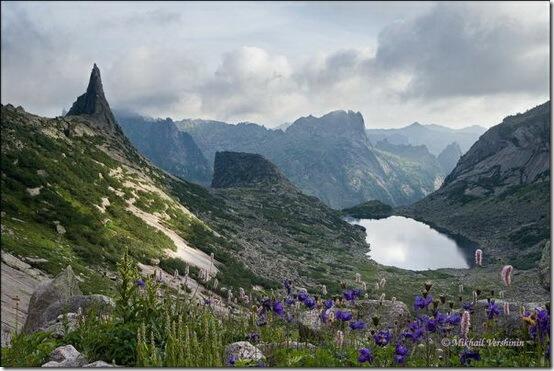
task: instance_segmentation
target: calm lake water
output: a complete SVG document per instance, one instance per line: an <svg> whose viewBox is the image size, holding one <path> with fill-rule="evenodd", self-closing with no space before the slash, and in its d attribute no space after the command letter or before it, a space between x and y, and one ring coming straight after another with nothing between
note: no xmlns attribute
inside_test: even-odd
<svg viewBox="0 0 554 371"><path fill-rule="evenodd" d="M451 237L438 231L423 223L410 218L399 216L392 216L384 219L348 219L350 223L357 224L365 227L367 236L366 241L370 244L371 250L368 254L372 259L381 264L412 270L422 270L444 268L469 268L468 262L472 257L473 252L476 246L468 242L457 241Z"/></svg>

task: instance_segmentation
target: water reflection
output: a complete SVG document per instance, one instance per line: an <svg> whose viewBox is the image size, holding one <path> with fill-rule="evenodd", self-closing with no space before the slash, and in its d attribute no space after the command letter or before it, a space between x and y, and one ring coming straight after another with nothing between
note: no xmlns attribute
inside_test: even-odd
<svg viewBox="0 0 554 371"><path fill-rule="evenodd" d="M349 222L365 227L367 235L366 240L371 245L370 257L380 264L413 270L422 270L444 268L469 268L468 262L475 246L468 246L465 242L457 241L421 222L401 216L392 216L387 218L378 220L370 219L353 219Z"/></svg>

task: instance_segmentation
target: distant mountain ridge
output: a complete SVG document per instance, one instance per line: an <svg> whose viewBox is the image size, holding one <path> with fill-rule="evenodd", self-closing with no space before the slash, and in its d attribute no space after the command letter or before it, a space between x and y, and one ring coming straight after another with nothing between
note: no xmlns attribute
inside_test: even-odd
<svg viewBox="0 0 554 371"><path fill-rule="evenodd" d="M260 154L275 164L291 182L305 193L317 197L329 206L339 209L355 205L368 200L376 199L392 205L405 205L420 199L437 188L446 175L434 157L425 150L426 155L419 156L408 155L407 147L401 150L393 144L387 149L374 147L367 138L363 116L359 112L347 111L334 111L320 117L308 116L299 118L283 130L279 129L274 130L252 123L227 124L222 122L205 120L184 120L175 122L176 126L190 135L209 163L213 163L217 151L243 152ZM125 118L119 118L130 138L134 137L133 126L125 124Z"/></svg>
<svg viewBox="0 0 554 371"><path fill-rule="evenodd" d="M425 125L415 122L405 127L396 129L367 129L366 132L370 140L373 144L385 139L394 144L426 145L431 153L437 156L450 144L454 142L458 143L463 154L476 142L480 135L486 131L486 128L476 125L471 126L460 129L452 129L444 126L433 124Z"/></svg>

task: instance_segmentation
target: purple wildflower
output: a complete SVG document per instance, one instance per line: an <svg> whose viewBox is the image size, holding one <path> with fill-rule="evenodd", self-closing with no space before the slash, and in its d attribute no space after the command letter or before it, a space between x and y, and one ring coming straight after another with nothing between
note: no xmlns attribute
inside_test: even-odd
<svg viewBox="0 0 554 371"><path fill-rule="evenodd" d="M230 355L229 355L228 359L228 363L229 365L234 366L236 362L238 359L238 357L236 355L232 354Z"/></svg>
<svg viewBox="0 0 554 371"><path fill-rule="evenodd" d="M405 362L409 352L408 348L400 343L398 343L395 348L394 359L395 363L400 364L406 363Z"/></svg>
<svg viewBox="0 0 554 371"><path fill-rule="evenodd" d="M288 295L290 295L292 290L292 283L289 279L285 279L283 283L284 287L286 290Z"/></svg>
<svg viewBox="0 0 554 371"><path fill-rule="evenodd" d="M333 307L334 305L334 301L332 299L328 299L326 300L325 300L324 304L325 308L329 309Z"/></svg>
<svg viewBox="0 0 554 371"><path fill-rule="evenodd" d="M282 317L285 313L285 311L283 305L280 301L275 301L273 304L273 310L275 314Z"/></svg>
<svg viewBox="0 0 554 371"><path fill-rule="evenodd" d="M466 348L460 355L460 363L465 366L465 365L469 365L471 362L471 360L479 361L480 359L480 355L477 351L472 351Z"/></svg>
<svg viewBox="0 0 554 371"><path fill-rule="evenodd" d="M355 294L353 290L347 290L343 292L343 296L345 300L352 301L354 301L356 298Z"/></svg>
<svg viewBox="0 0 554 371"><path fill-rule="evenodd" d="M294 298L289 296L288 296L285 301L286 305L290 306L294 304L296 302Z"/></svg>
<svg viewBox="0 0 554 371"><path fill-rule="evenodd" d="M297 296L297 297L300 302L304 302L308 297L308 296L307 292L303 291L300 291Z"/></svg>
<svg viewBox="0 0 554 371"><path fill-rule="evenodd" d="M315 299L309 296L304 300L304 304L307 308L311 310L312 309L316 306L316 302Z"/></svg>
<svg viewBox="0 0 554 371"><path fill-rule="evenodd" d="M371 349L367 348L361 348L360 350L359 348L359 353L358 362L362 363L366 362L370 363L373 361L374 357L372 352Z"/></svg>
<svg viewBox="0 0 554 371"><path fill-rule="evenodd" d="M135 283L139 288L143 288L145 285L145 281L141 278L142 279L138 279Z"/></svg>
<svg viewBox="0 0 554 371"><path fill-rule="evenodd" d="M366 328L366 324L364 321L360 320L356 320L356 321L350 323L350 328L353 330L362 330Z"/></svg>
<svg viewBox="0 0 554 371"><path fill-rule="evenodd" d="M247 337L247 340L252 343L257 343L259 341L260 337L261 336L257 333L253 332L254 333L249 333Z"/></svg>
<svg viewBox="0 0 554 371"><path fill-rule="evenodd" d="M409 331L405 332L402 334L405 338L409 338L410 339L415 343L421 341L425 332L423 327L421 327L419 323L415 321L409 324Z"/></svg>
<svg viewBox="0 0 554 371"><path fill-rule="evenodd" d="M463 303L462 308L465 310L470 312L471 314L473 311L473 303Z"/></svg>
<svg viewBox="0 0 554 371"><path fill-rule="evenodd" d="M424 297L417 295L419 296L416 296L414 305L415 309L426 309L428 306L433 300L431 295L426 296L428 297Z"/></svg>
<svg viewBox="0 0 554 371"><path fill-rule="evenodd" d="M500 314L500 307L496 304L494 300L491 300L486 309L486 310L488 317L489 320L492 319Z"/></svg>
<svg viewBox="0 0 554 371"><path fill-rule="evenodd" d="M325 309L325 307L320 314L320 318L322 322L323 323L327 323L329 318L329 309Z"/></svg>
<svg viewBox="0 0 554 371"><path fill-rule="evenodd" d="M436 332L437 328L437 320L432 318L428 318L426 322L426 328L428 331L433 333Z"/></svg>
<svg viewBox="0 0 554 371"><path fill-rule="evenodd" d="M352 319L352 313L351 313L347 311L343 311L337 310L335 313L335 318L344 322L349 321Z"/></svg>
<svg viewBox="0 0 554 371"><path fill-rule="evenodd" d="M382 347L387 345L390 341L392 337L391 331L387 330L379 330L374 336L374 340L377 345Z"/></svg>
<svg viewBox="0 0 554 371"><path fill-rule="evenodd" d="M550 318L548 310L540 308L535 308L536 318L536 323L532 326L529 329L530 336L534 339L538 338L541 342L543 340L544 336L550 334Z"/></svg>
<svg viewBox="0 0 554 371"><path fill-rule="evenodd" d="M458 313L454 313L447 316L447 323L451 325L456 326L460 324L461 319L461 315Z"/></svg>

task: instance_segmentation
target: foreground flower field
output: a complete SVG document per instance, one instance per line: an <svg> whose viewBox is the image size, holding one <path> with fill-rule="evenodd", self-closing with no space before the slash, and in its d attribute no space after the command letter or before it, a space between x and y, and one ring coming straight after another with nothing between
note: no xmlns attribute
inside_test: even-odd
<svg viewBox="0 0 554 371"><path fill-rule="evenodd" d="M126 253L119 265L120 283L113 313L99 315L94 308L77 314L75 326L70 326L66 317L63 336L42 332L15 335L9 348L2 349L2 366L39 366L47 361L50 353L59 346L70 344L88 360L100 360L117 365L145 367L221 367L225 366L282 367L457 367L465 366L490 367L550 367L550 305L521 309L516 315L517 321L506 321L514 316L508 305L493 293L471 292L468 296L460 286L460 297L452 298L434 292L432 282L426 283L421 292L415 293L411 310L394 314L382 309L401 307L395 298L386 299L386 282L383 278L376 285L382 293L374 299L368 297L366 284L356 275L356 282L361 287L345 288L341 295L329 296L323 286L320 293L310 293L285 279L281 290L270 292L240 290L237 299L227 298L236 304L233 311L224 311L210 298L198 302L192 293L182 290L175 292L163 287L154 276L141 279L135 263ZM510 282L511 267L502 270L502 278L507 286Z"/></svg>

